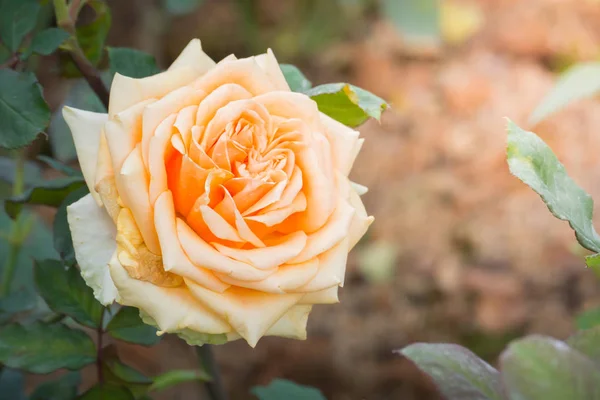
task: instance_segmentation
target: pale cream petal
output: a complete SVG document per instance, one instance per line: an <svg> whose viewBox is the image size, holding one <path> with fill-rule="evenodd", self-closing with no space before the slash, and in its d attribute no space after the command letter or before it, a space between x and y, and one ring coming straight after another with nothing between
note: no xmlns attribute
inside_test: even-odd
<svg viewBox="0 0 600 400"><path fill-rule="evenodd" d="M319 291L305 294L298 304L310 305L319 304L334 304L339 302L338 292L339 288L338 286L332 286L332 287Z"/></svg>
<svg viewBox="0 0 600 400"><path fill-rule="evenodd" d="M253 100L265 106L271 115L287 118L297 118L312 127L321 127L320 116L316 102L306 95L301 93L277 91L278 92L270 92L256 96Z"/></svg>
<svg viewBox="0 0 600 400"><path fill-rule="evenodd" d="M116 248L116 227L104 208L100 208L90 194L67 207L67 216L76 257L81 270L81 274L88 286L93 289L94 297L104 305L108 305L114 301L117 290L111 279L108 264Z"/></svg>
<svg viewBox="0 0 600 400"><path fill-rule="evenodd" d="M319 264L319 271L311 281L293 290L295 292L303 292L301 293L320 291L335 286L343 286L348 254L348 238L345 238L336 245L318 256Z"/></svg>
<svg viewBox="0 0 600 400"><path fill-rule="evenodd" d="M98 149L98 156L95 171L95 185L94 187L97 193L101 195L98 185L104 181L109 180L114 178L114 171L112 165L112 160L108 146L106 137L103 130L100 136L100 141ZM101 197L103 202L106 200Z"/></svg>
<svg viewBox="0 0 600 400"><path fill-rule="evenodd" d="M360 197L368 192L368 188L365 186L354 182L350 182L352 188Z"/></svg>
<svg viewBox="0 0 600 400"><path fill-rule="evenodd" d="M197 301L185 285L174 288L168 288L157 286L151 283L131 278L115 256L110 259L110 270L111 276L118 290L117 302L123 305L135 307L147 314L155 321L161 331L166 332L173 332L188 328L195 331L210 334L219 334L231 332L231 328L225 321L201 303Z"/></svg>
<svg viewBox="0 0 600 400"><path fill-rule="evenodd" d="M370 225L374 220L374 216L368 216L363 203L357 192L351 189L350 193L349 204L356 210L350 226L349 241L349 249L352 249L365 233Z"/></svg>
<svg viewBox="0 0 600 400"><path fill-rule="evenodd" d="M230 286L217 279L211 271L199 266L193 264L183 250L177 236L176 223L176 218L171 191L166 191L158 197L155 203L155 223L162 251L163 263L165 270L187 278L213 291L222 292Z"/></svg>
<svg viewBox="0 0 600 400"><path fill-rule="evenodd" d="M216 207L216 211L225 214L233 214L235 226L241 238L259 248L264 248L266 245L256 235L250 228L237 208L237 207L233 198L229 192L223 188L224 197L222 202Z"/></svg>
<svg viewBox="0 0 600 400"><path fill-rule="evenodd" d="M209 71L193 83L193 87L200 89L208 93L210 93L219 87L228 84L236 84L241 86L255 96L260 94L269 92L275 89L274 85L261 67L257 63L253 57L250 58L230 61L222 63Z"/></svg>
<svg viewBox="0 0 600 400"><path fill-rule="evenodd" d="M195 123L198 106L196 105L192 105L182 109L177 115L176 123L175 121L174 126L178 130L182 138L183 143L185 148L189 146L192 135L192 128Z"/></svg>
<svg viewBox="0 0 600 400"><path fill-rule="evenodd" d="M189 287L195 297L206 306L229 323L233 329L243 337L251 347L255 347L259 339L288 311L302 298L303 294L272 294L240 288L231 287L225 293L215 293L190 282Z"/></svg>
<svg viewBox="0 0 600 400"><path fill-rule="evenodd" d="M259 66L266 72L268 76L274 84L277 90L290 91L289 86L274 54L270 48L268 48L267 53L254 57Z"/></svg>
<svg viewBox="0 0 600 400"><path fill-rule="evenodd" d="M173 91L190 83L199 76L197 72L193 67L184 66L176 69L163 72L149 77L138 79L127 77L117 73L114 76L110 91L109 116L112 117L117 114L136 104L152 98L160 98Z"/></svg>
<svg viewBox="0 0 600 400"><path fill-rule="evenodd" d="M149 149L149 165L148 170L150 175L149 196L150 205L153 205L159 195L168 189L168 184L166 163L172 151L172 135L173 125L177 118L176 114L172 114L161 122L154 132L154 136L150 138Z"/></svg>
<svg viewBox="0 0 600 400"><path fill-rule="evenodd" d="M253 95L242 86L232 83L227 83L211 91L202 101L198 107L196 118L196 125L205 128L214 117L218 110L233 101L238 100L250 99Z"/></svg>
<svg viewBox="0 0 600 400"><path fill-rule="evenodd" d="M71 131L82 172L90 192L100 206L101 201L99 196L95 189L95 174L98 157L98 152L101 134L104 125L108 119L108 114L90 112L69 107L64 107L62 113L65 120Z"/></svg>
<svg viewBox="0 0 600 400"><path fill-rule="evenodd" d="M300 340L305 340L307 336L306 329L308 318L313 306L309 305L298 305L293 307L280 318L265 334L265 336L276 336Z"/></svg>
<svg viewBox="0 0 600 400"><path fill-rule="evenodd" d="M359 137L359 132L348 127L328 116L320 112L321 120L325 128L325 133L331 145L331 150L334 164L339 171L346 176L348 175L352 167L356 154L354 154L355 149L358 145Z"/></svg>
<svg viewBox="0 0 600 400"><path fill-rule="evenodd" d="M200 39L192 39L168 69L170 71L184 67L190 67L194 69L199 77L217 64L202 50Z"/></svg>
<svg viewBox="0 0 600 400"><path fill-rule="evenodd" d="M247 209L242 213L242 216L247 216L252 214L267 207L280 200L283 192L289 182L287 178L277 183L272 189L271 189L260 199L254 204Z"/></svg>

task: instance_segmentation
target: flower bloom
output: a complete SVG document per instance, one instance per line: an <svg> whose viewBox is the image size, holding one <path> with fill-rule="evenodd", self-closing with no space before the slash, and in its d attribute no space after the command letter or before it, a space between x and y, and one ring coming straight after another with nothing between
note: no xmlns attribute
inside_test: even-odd
<svg viewBox="0 0 600 400"><path fill-rule="evenodd" d="M347 177L362 142L357 132L319 112L316 103L304 94L291 92L272 52L240 60L232 55L216 64L202 50L199 40L192 40L166 72L139 80L116 74L111 88L109 109L106 115L66 107L63 114L72 132L81 168L91 194L68 207L68 219L82 275L102 304L117 303L138 308L145 321L158 327L159 331L179 334L191 343L218 342L243 338L253 347L264 334L305 339L307 318L313 304L336 303L338 287L343 285L348 252L366 231L373 218L368 216L358 195L367 189L350 182Z"/></svg>

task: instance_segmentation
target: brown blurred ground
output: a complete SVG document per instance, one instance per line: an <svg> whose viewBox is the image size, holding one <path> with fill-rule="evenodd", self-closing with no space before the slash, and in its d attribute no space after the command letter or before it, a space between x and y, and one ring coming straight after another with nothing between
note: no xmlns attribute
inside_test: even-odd
<svg viewBox="0 0 600 400"><path fill-rule="evenodd" d="M464 43L415 53L368 7L339 17L347 26L300 43L287 2L262 0L255 11L258 19L257 34L249 39L243 23L228 0L207 1L196 13L168 21L147 0L113 1L112 45L138 47L154 53L165 65L191 37L200 37L208 54L217 59L234 50L239 57L272 47L281 62L296 62L314 82L347 81L370 90L392 102L393 110L385 115L381 124L372 121L360 129L366 141L351 176L371 189L364 197L368 211L377 218L366 239L352 253L340 305L315 307L310 319L308 341L300 342L265 337L254 350L240 340L215 349L233 399L249 399L248 388L281 377L319 387L330 400L377 399L438 399L430 384L410 364L391 352L415 341L459 342L492 362L508 340L524 333L536 332L564 338L573 330L573 314L600 302L596 278L583 267L582 255L567 224L554 219L536 195L508 173L505 161L505 116L526 127L526 118L552 85L556 70L575 61L595 59L600 55L600 2L589 0L504 0L452 1L475 9L481 19L479 29ZM600 171L596 149L600 149L600 102L588 101L573 105L534 129L551 145L580 185L600 200ZM196 354L172 337L150 352L136 348L124 349L127 358L151 374L177 366L194 366ZM379 267L382 262L384 279L370 280L369 268ZM189 385L177 398L190 398L197 388ZM314 26L323 26L316 17Z"/></svg>

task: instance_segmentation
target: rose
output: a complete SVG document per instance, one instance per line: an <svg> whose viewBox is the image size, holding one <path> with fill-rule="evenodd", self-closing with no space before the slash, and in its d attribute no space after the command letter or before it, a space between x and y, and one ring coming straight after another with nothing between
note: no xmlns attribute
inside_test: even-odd
<svg viewBox="0 0 600 400"><path fill-rule="evenodd" d="M312 305L338 302L337 289L343 285L347 254L371 224L359 196L366 188L350 183L347 176L362 143L357 132L319 112L316 103L304 94L291 92L272 52L239 60L232 55L216 64L201 50L200 40L192 40L167 71L147 78L134 79L116 74L112 83L108 115L65 107L63 113L73 135L81 168L91 193L67 208L76 256L83 276L99 301L137 307L145 321L155 325L163 332L178 333L191 343L222 342L242 337L253 347L264 334L305 339L307 318Z"/></svg>

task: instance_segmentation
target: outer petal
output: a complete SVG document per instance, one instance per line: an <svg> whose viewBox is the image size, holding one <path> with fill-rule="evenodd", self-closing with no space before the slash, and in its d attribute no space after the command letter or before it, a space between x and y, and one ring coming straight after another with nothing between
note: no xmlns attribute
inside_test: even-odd
<svg viewBox="0 0 600 400"><path fill-rule="evenodd" d="M359 146L359 132L348 127L328 116L320 112L321 116L321 121L325 127L325 133L331 145L331 150L333 158L334 164L339 171L345 176L349 174L357 154L356 147Z"/></svg>
<svg viewBox="0 0 600 400"><path fill-rule="evenodd" d="M100 140L102 129L108 118L108 114L96 113L69 107L64 107L62 113L71 131L83 175L90 192L98 204L102 204L99 196L95 189L95 171L97 163Z"/></svg>
<svg viewBox="0 0 600 400"><path fill-rule="evenodd" d="M295 339L304 340L306 339L306 327L308 319L312 306L308 305L298 305L293 307L268 330L265 335L268 336L277 336Z"/></svg>
<svg viewBox="0 0 600 400"><path fill-rule="evenodd" d="M117 290L110 276L108 264L110 259L116 248L116 228L113 222L104 209L98 206L91 195L87 195L78 201L67 207L67 214L69 226L72 234L76 258L80 267L82 276L88 286L92 288L96 299L105 305L112 303L115 299Z"/></svg>
<svg viewBox="0 0 600 400"><path fill-rule="evenodd" d="M255 57L255 59L259 66L266 72L268 76L274 84L277 90L290 91L289 86L282 72L278 62L271 49L269 48L266 53Z"/></svg>
<svg viewBox="0 0 600 400"><path fill-rule="evenodd" d="M217 64L202 50L200 39L192 39L169 68L169 71L185 67L189 67L194 68L196 72L199 76L205 73Z"/></svg>
<svg viewBox="0 0 600 400"><path fill-rule="evenodd" d="M353 188L350 192L349 204L356 210L350 227L349 242L349 250L353 248L366 232L371 223L374 221L374 217L367 215L364 205L357 192Z"/></svg>

